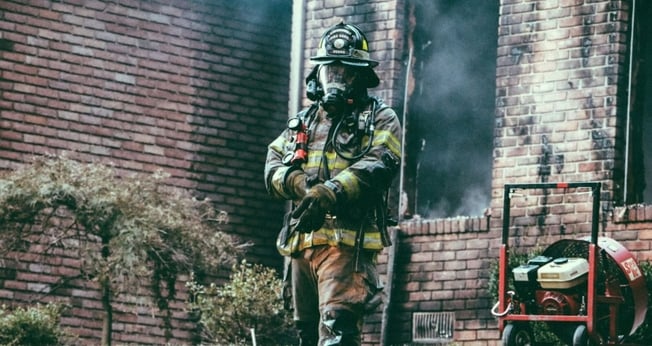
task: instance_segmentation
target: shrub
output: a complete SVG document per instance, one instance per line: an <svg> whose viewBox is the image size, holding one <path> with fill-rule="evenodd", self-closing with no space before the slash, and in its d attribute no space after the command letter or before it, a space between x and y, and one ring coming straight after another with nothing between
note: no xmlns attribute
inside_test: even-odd
<svg viewBox="0 0 652 346"><path fill-rule="evenodd" d="M6 306L0 307L0 345L23 345L27 346L34 345L72 345L73 336L62 329L59 325L60 316L64 308L60 305L51 303L44 306L38 304L34 307L22 308L19 307L12 311L7 310Z"/></svg>
<svg viewBox="0 0 652 346"><path fill-rule="evenodd" d="M206 287L194 281L187 283L194 300L189 303L190 308L200 314L200 323L204 329L205 337L210 341L218 344L249 345L252 337L251 330L255 332L257 344L264 345L296 345L291 314L284 309L281 294L283 282L278 278L275 270L261 265L254 265L243 261L238 265L234 265L232 273L228 282L222 286L211 284Z"/></svg>
<svg viewBox="0 0 652 346"><path fill-rule="evenodd" d="M499 261L495 261L491 263L490 271L490 275L488 283L488 289L490 294L494 301L498 301L499 267ZM512 253L508 255L508 265L507 274L510 275L512 269L517 267L522 264L527 262L532 257L536 256L534 253L530 254L522 254ZM512 280L508 280L508 285L506 289L507 291L511 290L515 290Z"/></svg>
<svg viewBox="0 0 652 346"><path fill-rule="evenodd" d="M12 171L0 172L0 257L11 251L18 253L32 251L30 244L47 244L44 254L61 247L72 252L81 260L80 277L99 282L104 318L101 344L111 344L113 299L124 292L134 297L147 297L142 290L151 289L155 299L146 303L155 303L164 314L165 332L168 339L172 337L172 312L168 306L175 296L175 283L178 275L196 270L217 271L225 264L234 263L246 244L237 244L234 238L220 230L220 225L227 221L226 213L215 210L212 201L196 199L187 191L168 184L169 174L159 170L152 174L120 175L114 167L97 163L81 163L62 156L35 158L33 163Z"/></svg>

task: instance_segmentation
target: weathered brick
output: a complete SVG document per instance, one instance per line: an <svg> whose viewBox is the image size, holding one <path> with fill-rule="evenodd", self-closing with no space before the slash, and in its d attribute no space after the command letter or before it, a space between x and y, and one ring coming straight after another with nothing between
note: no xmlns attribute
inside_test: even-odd
<svg viewBox="0 0 652 346"><path fill-rule="evenodd" d="M189 136L197 130L187 124L189 115L210 114L215 107L208 102L197 108L195 85L211 85L211 81L222 80L211 87L232 84L217 94L215 99L230 91L244 95L249 91L279 90L287 84L289 64L289 16L279 23L277 18L268 18L274 22L258 21L236 46L243 55L233 58L225 55L234 51L217 52L210 63L231 62L230 73L240 78L223 78L215 71L210 71L199 80L198 69L209 70L204 58L221 46L216 43L226 37L238 36L240 26L219 26L213 17L215 7L189 8L179 1L159 8L161 12L149 12L156 7L132 7L128 13L114 10L124 7L89 1L83 6L74 2L65 4L56 3L41 11L39 16L24 15L33 6L2 2L3 30L9 29L6 38L23 45L13 51L2 53L2 119L16 124L2 139L7 142L2 158L25 162L34 153L46 151L45 147L71 149L88 158L107 155L124 156L131 160L116 161L129 171L152 171L157 168L150 161L169 168L178 177L188 176L187 171L176 167L190 167L189 161L199 158L186 150L197 150ZM165 344L161 328L148 331L156 338L137 336L144 329L134 328L134 335L121 341L150 342L155 339ZM267 78L247 82L242 76L243 61L247 61L247 68L264 71ZM264 142L270 141L274 131L260 132L258 139L242 136L247 142L255 143L264 151ZM277 42L270 49L284 48L272 55L254 52L258 47L272 41ZM214 140L202 143L213 146L213 152L228 152L227 141ZM285 98L275 98L266 105L277 111L287 108ZM37 281L48 280L45 276L26 276L33 281L31 289L47 289ZM57 268L53 273L71 275L78 271L74 265ZM230 111L241 113L229 119L245 119L253 106ZM244 198L235 196L229 199L213 198L222 201L228 200L242 208L247 204ZM237 227L258 230L260 221L252 219ZM285 114L268 123L280 131L283 126ZM248 197L259 200L266 198L264 191L259 189ZM254 171L260 164L252 159L243 171ZM19 282L4 281L14 289L26 289ZM217 10L232 21L238 13ZM273 71L259 67L262 62L275 65ZM209 44L196 45L190 42L200 42L200 31ZM229 184L242 185L242 178L226 180ZM179 341L191 337L189 331L181 331ZM279 32L287 33L287 40L276 41ZM83 333L84 337L98 336L98 330ZM212 176L218 171L214 165L206 169ZM2 294L2 298L19 299L25 297ZM194 13L192 19L173 18ZM211 121L213 125L224 128L224 122ZM166 133L154 129L153 125L170 131ZM193 185L180 180L178 186ZM127 152L116 151L109 148L121 148ZM156 160L150 155L166 157ZM16 107L11 106L12 102L21 103ZM248 64L253 57L258 62ZM152 103L151 95L159 99ZM270 208L262 203L257 207ZM73 324L89 325L81 321ZM206 191L216 190L212 185ZM152 117L143 116L151 111ZM34 266L36 273L43 271ZM256 174L245 174L250 178Z"/></svg>

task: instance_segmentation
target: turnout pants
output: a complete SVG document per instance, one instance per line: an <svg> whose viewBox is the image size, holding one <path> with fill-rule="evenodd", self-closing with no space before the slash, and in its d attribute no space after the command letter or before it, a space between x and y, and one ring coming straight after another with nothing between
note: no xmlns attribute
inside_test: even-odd
<svg viewBox="0 0 652 346"><path fill-rule="evenodd" d="M382 302L382 288L379 281L376 266L376 251L361 251L359 255L358 271L356 271L354 247L323 245L304 250L294 255L291 262L292 292L295 321L300 334L302 346L309 346L360 345L363 320L365 312L373 310Z"/></svg>

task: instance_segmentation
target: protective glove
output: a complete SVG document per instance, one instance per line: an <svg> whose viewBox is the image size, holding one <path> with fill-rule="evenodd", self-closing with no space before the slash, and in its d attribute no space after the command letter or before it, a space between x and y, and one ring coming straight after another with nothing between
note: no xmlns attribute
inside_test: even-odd
<svg viewBox="0 0 652 346"><path fill-rule="evenodd" d="M292 171L288 174L285 180L285 186L288 192L292 195L294 200L301 200L306 194L307 188L306 179L306 175L301 169Z"/></svg>
<svg viewBox="0 0 652 346"><path fill-rule="evenodd" d="M295 229L299 232L304 233L308 233L320 229L324 222L326 214L332 210L335 206L337 201L337 196L335 191L326 185L320 183L309 189L305 196L294 211L291 217L299 219Z"/></svg>

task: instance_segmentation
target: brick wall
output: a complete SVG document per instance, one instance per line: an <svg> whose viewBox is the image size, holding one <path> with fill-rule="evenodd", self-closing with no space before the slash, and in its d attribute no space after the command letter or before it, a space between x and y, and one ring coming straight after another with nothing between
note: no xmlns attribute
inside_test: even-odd
<svg viewBox="0 0 652 346"><path fill-rule="evenodd" d="M5 1L0 2L0 169L12 169L36 155L67 152L68 157L88 162L97 161L114 164L122 174L154 171L160 168L172 174L171 184L191 190L199 197L210 197L217 207L229 213L229 223L224 230L253 243L249 257L256 261L266 259L269 265L279 266L281 261L273 246L276 232L281 222L282 205L271 203L264 189L262 175L267 144L284 125L287 112L290 45L291 3L284 1L186 1L174 0L152 1ZM11 304L32 302L42 297L42 289L62 275L74 273L79 259L62 256L45 262L27 254L18 254L18 259L8 258L0 262L0 301ZM61 298L74 306L63 322L92 344L99 342L101 307L95 285L75 279L49 299ZM161 316L135 304L134 297L126 297L115 311L114 342L165 344ZM182 311L185 295L182 280L178 283L178 301L173 304L175 325L172 343L186 342L192 338L195 326Z"/></svg>
<svg viewBox="0 0 652 346"><path fill-rule="evenodd" d="M541 1L516 0L501 2L500 8L496 89L496 119L490 226L477 228L469 225L469 221L452 219L405 222L400 225L401 245L396 263L398 272L395 276L392 320L398 331L391 336L391 344L410 343L411 313L423 311L453 311L457 320L453 339L460 345L499 345L500 335L496 319L489 312L494 302L488 292L489 270L498 258L503 219L503 187L507 183L573 182L600 181L602 185L599 235L615 238L631 251L639 261L650 261L650 208L644 205L616 207L622 181L623 127L627 65L627 27L630 7L628 1ZM515 253L526 253L535 249L544 249L556 240L582 237L590 232L591 194L584 189L542 189L515 194L511 207L510 245Z"/></svg>
<svg viewBox="0 0 652 346"><path fill-rule="evenodd" d="M498 49L496 138L494 147L493 214L498 222L502 211L502 187L507 183L599 181L603 183L602 194L604 217L609 218L608 212L617 202L618 187L623 182L618 173L622 168L622 148L624 140L620 129L627 101L623 91L626 81L628 5L626 1L593 1L585 3L574 1L516 1L501 6ZM565 232L570 234L587 230L583 227L588 209L573 205L585 202L583 198L563 198L560 191L544 191L543 196L551 206L563 204L562 218L557 221L565 226ZM555 211L550 207L539 211L541 219ZM525 206L536 204L535 198L521 203ZM585 214L573 219L569 215Z"/></svg>
<svg viewBox="0 0 652 346"><path fill-rule="evenodd" d="M252 9L245 3L195 1L131 2L111 3L84 1L67 3L44 1L3 1L0 6L2 38L11 47L2 51L2 109L0 165L4 168L14 167L31 156L49 153L70 152L70 156L81 160L111 162L124 171L152 172L159 167L171 173L173 184L196 191L214 200L217 207L230 213L230 230L247 238L257 237L264 244L269 244L272 235L258 230L267 226L263 220L277 218L279 207L268 203L261 177L266 144L274 135L269 129L282 129L286 112L290 41L289 32L291 7L279 1L267 2ZM262 257L273 252L273 246L262 246L257 249Z"/></svg>

